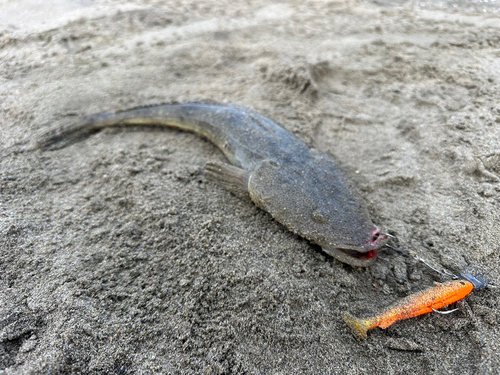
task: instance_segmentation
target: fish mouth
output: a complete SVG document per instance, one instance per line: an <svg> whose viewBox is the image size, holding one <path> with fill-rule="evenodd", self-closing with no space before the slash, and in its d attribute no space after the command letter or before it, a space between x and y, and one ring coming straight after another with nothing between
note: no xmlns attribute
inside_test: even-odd
<svg viewBox="0 0 500 375"><path fill-rule="evenodd" d="M359 267L367 267L372 265L376 260L378 256L378 249L373 249L366 251L359 251L350 249L334 248L323 248L323 251L332 256L338 260L349 265Z"/></svg>
<svg viewBox="0 0 500 375"><path fill-rule="evenodd" d="M340 261L349 265L359 267L367 267L372 265L376 260L378 256L378 250L386 244L388 240L387 234L382 232L377 228L376 228L370 232L370 238L363 246L354 248L332 247L327 248L323 247L323 251Z"/></svg>

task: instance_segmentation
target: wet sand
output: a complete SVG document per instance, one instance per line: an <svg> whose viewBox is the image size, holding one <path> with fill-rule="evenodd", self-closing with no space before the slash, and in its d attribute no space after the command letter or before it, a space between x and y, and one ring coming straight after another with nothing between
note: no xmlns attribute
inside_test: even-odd
<svg viewBox="0 0 500 375"><path fill-rule="evenodd" d="M91 113L173 101L210 99L248 106L275 120L310 145L332 155L343 165L361 191L375 223L397 237L392 245L411 250L434 266L457 273L472 265L499 286L500 243L500 13L495 3L347 1L230 2L226 1L66 1L62 2L0 1L0 275L0 374L116 373L121 374L364 374L495 374L500 366L499 289L480 289L458 304L459 311L449 315L430 314L371 331L366 341L358 341L340 318L345 310L363 317L378 311L407 295L446 279L410 257L384 249L375 265L366 270L341 264L305 240L291 233L260 209L208 182L202 170L208 161L225 161L218 148L195 135L167 129L110 129L58 151L29 150L37 135Z"/></svg>

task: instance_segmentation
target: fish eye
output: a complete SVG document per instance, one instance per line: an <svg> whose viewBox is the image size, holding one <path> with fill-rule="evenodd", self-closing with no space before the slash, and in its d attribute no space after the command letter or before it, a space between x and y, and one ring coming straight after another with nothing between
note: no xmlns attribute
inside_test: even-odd
<svg viewBox="0 0 500 375"><path fill-rule="evenodd" d="M460 284L465 286L466 284L464 281L460 281Z"/></svg>

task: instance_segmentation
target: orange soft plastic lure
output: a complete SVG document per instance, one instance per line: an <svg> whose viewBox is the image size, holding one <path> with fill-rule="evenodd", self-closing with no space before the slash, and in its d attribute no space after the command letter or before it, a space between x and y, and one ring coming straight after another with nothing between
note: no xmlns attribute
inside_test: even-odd
<svg viewBox="0 0 500 375"><path fill-rule="evenodd" d="M472 292L472 290L486 286L486 280L478 276L467 274L462 274L460 279L443 283L408 296L392 307L375 316L367 318L357 318L347 313L342 316L347 324L359 338L366 339L368 330L378 327L385 329L397 321L410 318L437 310L460 300Z"/></svg>

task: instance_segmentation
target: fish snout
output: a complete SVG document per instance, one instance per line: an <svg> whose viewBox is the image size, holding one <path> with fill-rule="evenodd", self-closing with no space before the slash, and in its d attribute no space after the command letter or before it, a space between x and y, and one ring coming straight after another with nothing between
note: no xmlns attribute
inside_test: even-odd
<svg viewBox="0 0 500 375"><path fill-rule="evenodd" d="M380 229L376 228L377 229L372 230L370 234L370 238L366 246L368 249L377 250L379 249L387 243L388 239L388 238L387 234L383 233Z"/></svg>
<svg viewBox="0 0 500 375"><path fill-rule="evenodd" d="M371 265L376 261L379 249L385 245L388 240L388 236L377 228L376 228L369 233L368 239L365 243L361 242L362 246L349 245L337 247L333 246L322 247L323 251L342 262L352 266L363 267L367 267Z"/></svg>

